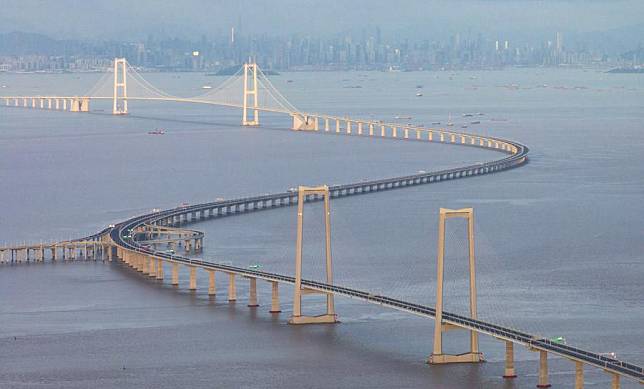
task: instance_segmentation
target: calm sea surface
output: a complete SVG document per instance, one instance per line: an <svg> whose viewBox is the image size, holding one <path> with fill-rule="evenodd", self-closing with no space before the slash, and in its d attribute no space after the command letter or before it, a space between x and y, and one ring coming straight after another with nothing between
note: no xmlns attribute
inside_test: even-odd
<svg viewBox="0 0 644 389"><path fill-rule="evenodd" d="M499 72L462 72L382 73L378 72L292 73L272 78L273 83L301 110L388 120L424 124L452 120L469 131L514 139L531 147L530 164L508 172L332 201L332 230L335 283L430 305L435 301L437 218L439 208L475 207L479 317L544 336L564 336L569 344L600 352L615 352L620 359L644 364L644 77L579 70L518 69ZM0 267L0 387L84 388L89 387L324 387L525 388L535 386L538 354L516 349L518 379L503 381L503 344L485 336L479 341L488 363L476 365L428 366L423 362L432 349L433 322L348 299L336 298L339 325L294 327L285 324L290 312L291 288L282 287L282 314L269 315L270 285L259 283L260 308L246 308L247 282L239 280L237 304L226 302L226 279L218 279L218 297L209 299L203 287L195 293L144 279L116 263L49 263ZM91 115L0 107L0 242L47 241L87 235L126 218L160 208L284 190L299 185L336 184L440 169L499 158L500 153L435 144L289 132L289 118L265 114L260 128L240 128L240 111L206 106L131 102L129 117L112 117L108 103L94 103ZM193 225L207 234L202 258L292 274L295 237L295 208L283 208ZM83 94L101 75L0 75L0 95L41 94ZM462 313L467 307L464 225L449 224L446 273L446 309ZM322 217L318 204L306 206L305 277L322 278ZM199 95L202 84L216 85L224 79L197 74L144 74L149 81L176 95ZM570 387L574 379L574 364L552 357L550 378L555 387ZM456 331L443 335L446 352L465 352L468 334ZM611 377L596 369L586 369L588 387L607 387ZM305 312L318 313L324 304L318 297L305 299ZM167 130L163 137L146 134L157 127ZM422 85L423 97L416 97L416 85ZM181 283L187 286L187 273L181 273ZM471 119L462 113L483 113ZM205 273L198 284L208 285ZM625 380L623 387L638 386Z"/></svg>

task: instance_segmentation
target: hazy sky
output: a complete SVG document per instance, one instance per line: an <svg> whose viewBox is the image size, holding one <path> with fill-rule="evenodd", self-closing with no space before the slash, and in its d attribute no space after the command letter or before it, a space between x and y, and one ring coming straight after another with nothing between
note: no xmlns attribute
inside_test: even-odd
<svg viewBox="0 0 644 389"><path fill-rule="evenodd" d="M1 0L0 31L5 32L17 30L43 33L60 38L102 38L122 40L144 39L150 34L162 34L170 36L196 37L203 34L207 36L227 32L241 17L244 31L280 35L294 33L340 33L348 31L372 33L375 26L379 25L384 33L408 37L447 35L456 32L483 32L487 34L521 34L527 36L555 31L601 31L635 25L644 23L644 0L397 0L271 0L173 0Z"/></svg>

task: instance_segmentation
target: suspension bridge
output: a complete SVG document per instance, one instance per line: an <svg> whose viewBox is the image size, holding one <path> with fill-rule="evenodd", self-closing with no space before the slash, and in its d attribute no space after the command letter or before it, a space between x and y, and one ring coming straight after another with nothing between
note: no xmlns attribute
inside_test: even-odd
<svg viewBox="0 0 644 389"><path fill-rule="evenodd" d="M143 101L172 102L212 105L242 109L242 126L259 126L261 112L290 115L293 130L363 137L393 139L474 147L497 152L502 156L492 161L437 171L332 186L302 187L284 192L184 206L134 217L105 229L93 235L75 240L45 244L23 244L0 247L0 263L22 263L32 261L89 259L94 260L121 261L147 277L164 281L166 267L171 270L170 283L179 286L179 267L186 267L189 272L189 290L197 290L197 270L208 272L208 294L215 295L215 273L224 274L228 280L228 301L237 300L236 279L249 280L248 306L257 307L257 279L271 284L271 313L281 313L279 289L280 284L293 285L293 313L288 322L295 325L338 322L333 296L345 296L435 320L433 351L427 362L432 364L455 363L477 363L483 360L478 343L478 335L488 335L505 344L505 365L503 376L509 379L516 377L514 362L514 345L519 345L539 354L538 387L549 387L548 355L553 354L570 360L575 366L575 388L584 388L584 366L598 367L612 376L612 388L619 388L621 377L644 383L644 368L610 356L585 350L523 331L479 319L477 313L473 218L473 209L450 210L441 208L439 223L436 306L427 306L337 284L333 281L329 212L331 199L372 193L469 177L482 176L521 166L527 162L528 148L519 142L438 128L431 128L299 111L276 89L255 63L244 64L237 73L217 87L201 95L190 97L174 96L155 87L123 59L116 58L111 72L107 72L89 92L73 96L51 95L27 96L0 96L6 106L79 112L89 112L92 100L111 100L113 115L128 115L128 102ZM187 223L297 205L297 231L295 265L295 277L281 274L191 258L187 254L201 251L203 243L203 232L185 229ZM443 305L445 226L451 218L463 218L468 222L469 314L463 315L445 311ZM325 281L321 282L303 278L302 238L304 203L324 202ZM452 355L444 353L442 347L443 332L458 328L470 332L470 348L462 354ZM321 316L302 315L302 294L320 294L326 298L326 310ZM175 249L183 245L187 255L177 255ZM172 250L159 250L169 245Z"/></svg>

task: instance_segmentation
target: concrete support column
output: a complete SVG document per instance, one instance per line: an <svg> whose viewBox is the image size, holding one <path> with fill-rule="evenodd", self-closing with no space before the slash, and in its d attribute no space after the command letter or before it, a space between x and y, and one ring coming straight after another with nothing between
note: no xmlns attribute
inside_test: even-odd
<svg viewBox="0 0 644 389"><path fill-rule="evenodd" d="M548 369L547 352L543 350L539 350L540 355L539 362L539 368L538 381L537 388L547 388L551 386L548 381Z"/></svg>
<svg viewBox="0 0 644 389"><path fill-rule="evenodd" d="M325 132L328 132L330 130L329 127L329 118L325 118L325 123L324 128Z"/></svg>
<svg viewBox="0 0 644 389"><path fill-rule="evenodd" d="M279 286L278 282L272 280L271 285L272 289L271 308L269 312L272 313L280 313L281 311L280 307L279 290Z"/></svg>
<svg viewBox="0 0 644 389"><path fill-rule="evenodd" d="M248 307L258 307L259 305L257 299L257 292L256 283L257 279L255 278L250 278L249 292Z"/></svg>
<svg viewBox="0 0 644 389"><path fill-rule="evenodd" d="M620 377L618 374L614 373L612 373L611 389L620 389Z"/></svg>
<svg viewBox="0 0 644 389"><path fill-rule="evenodd" d="M235 278L235 274L229 272L228 296L228 301L236 301L236 293Z"/></svg>
<svg viewBox="0 0 644 389"><path fill-rule="evenodd" d="M163 260L159 258L158 260L157 258L157 268L156 279L159 280L163 280L164 278Z"/></svg>
<svg viewBox="0 0 644 389"><path fill-rule="evenodd" d="M156 270L156 259L152 257L147 257L147 260L149 264L149 276L152 277L156 278L157 271Z"/></svg>
<svg viewBox="0 0 644 389"><path fill-rule="evenodd" d="M143 255L139 255L139 257L141 265L141 272L145 275L149 274L149 264L146 257Z"/></svg>
<svg viewBox="0 0 644 389"><path fill-rule="evenodd" d="M172 277L171 284L177 286L179 285L179 279L178 275L179 269L179 264L177 263L172 263Z"/></svg>
<svg viewBox="0 0 644 389"><path fill-rule="evenodd" d="M189 290L196 290L197 288L196 272L197 268L194 266L190 266L189 272L190 276L189 286Z"/></svg>
<svg viewBox="0 0 644 389"><path fill-rule="evenodd" d="M363 124L362 122L358 122L358 135L362 135L363 133Z"/></svg>
<svg viewBox="0 0 644 389"><path fill-rule="evenodd" d="M392 137L395 138L397 137L397 128L396 126L392 126Z"/></svg>
<svg viewBox="0 0 644 389"><path fill-rule="evenodd" d="M514 358L513 343L509 341L505 341L505 366L503 378L517 378L515 371L514 364Z"/></svg>
<svg viewBox="0 0 644 389"><path fill-rule="evenodd" d="M583 363L579 361L575 361L575 389L583 389L584 387L584 368Z"/></svg>
<svg viewBox="0 0 644 389"><path fill-rule="evenodd" d="M215 274L215 271L213 270L208 270L209 276L209 280L208 295L210 295L211 296L216 294Z"/></svg>

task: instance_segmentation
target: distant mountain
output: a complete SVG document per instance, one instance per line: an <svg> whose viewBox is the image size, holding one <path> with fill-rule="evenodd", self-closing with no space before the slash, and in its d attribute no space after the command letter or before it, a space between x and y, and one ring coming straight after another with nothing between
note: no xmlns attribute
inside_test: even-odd
<svg viewBox="0 0 644 389"><path fill-rule="evenodd" d="M26 55L35 54L56 55L64 53L65 45L64 41L58 41L44 35L32 33L16 32L11 32L4 34L0 34L0 55Z"/></svg>

